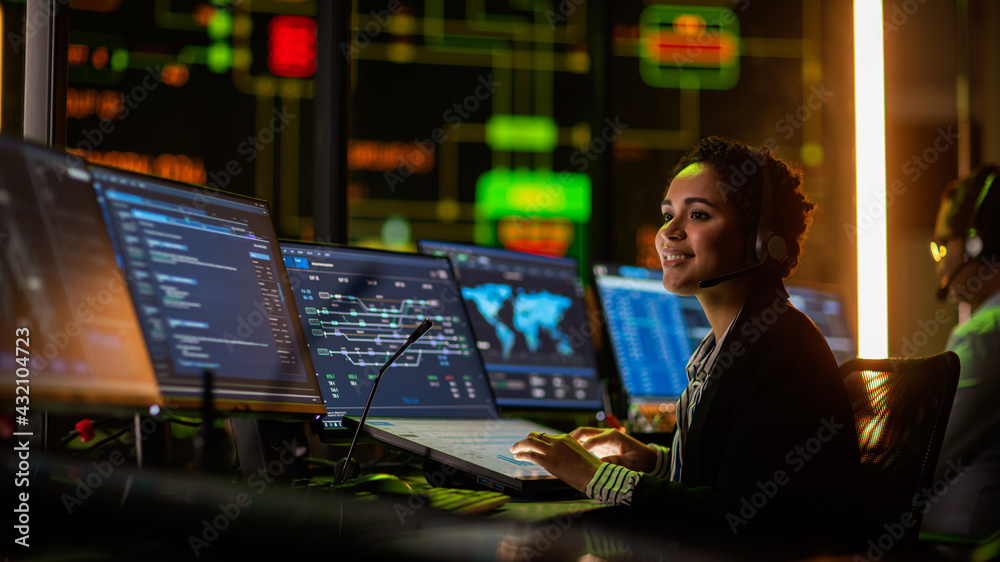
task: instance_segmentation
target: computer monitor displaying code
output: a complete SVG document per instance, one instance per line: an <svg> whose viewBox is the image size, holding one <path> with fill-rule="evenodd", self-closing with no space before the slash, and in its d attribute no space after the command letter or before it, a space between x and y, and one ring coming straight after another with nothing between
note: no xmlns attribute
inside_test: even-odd
<svg viewBox="0 0 1000 562"><path fill-rule="evenodd" d="M591 340L592 331L587 314L576 260L569 258L551 258L519 252L443 242L419 241L418 248L425 254L447 256L451 258L488 374L499 405L575 409L601 408L602 392Z"/></svg>
<svg viewBox="0 0 1000 562"><path fill-rule="evenodd" d="M22 397L9 399L11 407L28 404L64 409L148 411L151 405L163 403L133 304L118 266L90 182L90 173L72 157L0 136L0 276L0 315L11 343L0 348L0 371L13 375L3 377L3 394Z"/></svg>
<svg viewBox="0 0 1000 562"><path fill-rule="evenodd" d="M153 177L93 167L93 182L119 259L128 279L164 398L180 407L197 406L201 398L204 372L212 372L215 408L230 411L269 412L283 414L321 414L325 411L300 326L295 317L292 293L282 280L285 274L272 220L266 202Z"/></svg>
<svg viewBox="0 0 1000 562"><path fill-rule="evenodd" d="M426 317L435 325L403 353L383 375L370 412L373 417L496 417L496 407L482 361L475 349L475 340L447 258L297 242L281 241L281 249L327 409L323 428L340 429L344 415L360 416L379 370Z"/></svg>
<svg viewBox="0 0 1000 562"><path fill-rule="evenodd" d="M662 271L633 266L599 263L592 267L620 379L630 401L653 401L676 400L688 383L685 367L692 353L711 328L699 302L693 297L680 297L665 290L662 284Z"/></svg>
<svg viewBox="0 0 1000 562"><path fill-rule="evenodd" d="M848 326L844 304L838 292L832 288L814 287L790 283L785 285L790 295L789 301L798 309L805 313L817 326L825 338L839 364L849 359L857 357L857 342Z"/></svg>

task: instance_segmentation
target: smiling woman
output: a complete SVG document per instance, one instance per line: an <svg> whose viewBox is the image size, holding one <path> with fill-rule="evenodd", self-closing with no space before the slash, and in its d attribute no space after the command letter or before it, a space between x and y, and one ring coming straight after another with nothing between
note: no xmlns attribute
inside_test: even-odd
<svg viewBox="0 0 1000 562"><path fill-rule="evenodd" d="M782 281L797 265L814 205L802 194L801 177L769 151L715 136L704 140L678 162L660 205L664 223L654 240L667 291L698 297L712 328L686 365L689 383L679 401L672 447L646 445L619 431L583 427L563 436L531 435L511 446L516 458L536 462L590 497L611 504L629 505L639 521L652 522L654 528L718 531L724 536L773 535L819 543L828 550L860 543L869 526L862 515L859 455L852 409L837 371L837 362L816 326L790 303Z"/></svg>

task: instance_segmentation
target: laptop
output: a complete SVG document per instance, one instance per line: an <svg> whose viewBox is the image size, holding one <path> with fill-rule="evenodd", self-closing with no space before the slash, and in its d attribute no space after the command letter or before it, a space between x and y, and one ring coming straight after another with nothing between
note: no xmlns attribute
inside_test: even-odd
<svg viewBox="0 0 1000 562"><path fill-rule="evenodd" d="M592 269L617 369L626 398L629 419L633 427L646 431L667 431L671 429L675 404L688 384L686 365L692 353L711 328L696 297L681 297L667 291L662 287L662 271L642 267L608 263L595 263Z"/></svg>
<svg viewBox="0 0 1000 562"><path fill-rule="evenodd" d="M577 261L572 258L554 258L514 251L447 242L420 240L417 248L424 254L449 257L469 312L473 332L500 407L549 412L596 411L603 409L603 388L592 344L593 324L588 315Z"/></svg>
<svg viewBox="0 0 1000 562"><path fill-rule="evenodd" d="M508 447L532 432L558 434L556 430L529 421L501 418L448 258L294 241L280 241L281 251L327 411L323 419L323 439L340 438L356 427L379 369L426 317L433 321L433 327L403 353L382 377L362 432L380 441L459 471L479 484L504 493L529 494L568 488L565 484L534 463L514 459Z"/></svg>

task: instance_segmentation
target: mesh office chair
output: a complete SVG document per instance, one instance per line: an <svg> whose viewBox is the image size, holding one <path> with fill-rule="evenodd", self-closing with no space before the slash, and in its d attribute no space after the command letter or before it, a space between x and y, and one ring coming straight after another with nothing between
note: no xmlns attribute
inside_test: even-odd
<svg viewBox="0 0 1000 562"><path fill-rule="evenodd" d="M878 533L885 532L884 524L899 524L908 512L915 522L910 526L901 525L905 535L898 540L904 544L912 544L917 538L923 512L922 505L914 505L914 496L931 484L958 382L960 368L959 357L953 352L948 351L922 358L886 359L851 359L841 365L840 370L853 407L860 448L862 468L869 498L875 498L878 509L865 515L872 517L869 522Z"/></svg>

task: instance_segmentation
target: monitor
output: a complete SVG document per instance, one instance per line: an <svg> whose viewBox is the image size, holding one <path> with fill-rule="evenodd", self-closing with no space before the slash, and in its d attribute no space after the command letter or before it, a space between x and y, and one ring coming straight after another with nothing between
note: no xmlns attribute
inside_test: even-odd
<svg viewBox="0 0 1000 562"><path fill-rule="evenodd" d="M695 297L681 297L665 290L662 284L662 271L633 266L603 263L593 265L594 277L621 383L630 403L676 401L687 385L686 364L697 346L711 329L700 304Z"/></svg>
<svg viewBox="0 0 1000 562"><path fill-rule="evenodd" d="M857 342L848 326L845 307L838 291L831 287L815 286L798 283L787 283L786 287L790 296L790 302L798 309L805 313L817 326L826 339L839 365L849 359L857 357Z"/></svg>
<svg viewBox="0 0 1000 562"><path fill-rule="evenodd" d="M603 407L602 390L592 343L593 328L587 313L576 259L553 258L513 251L446 242L418 241L418 247L422 253L450 257L469 312L479 351L482 355L499 406L578 409L599 409Z"/></svg>
<svg viewBox="0 0 1000 562"><path fill-rule="evenodd" d="M121 266L126 274L161 389L168 403L180 408L199 407L205 371L213 375L213 401L215 408L232 413L239 411L294 415L323 414L325 410L300 326L295 316L291 290L283 280L286 275L267 202L154 177L92 166L93 182Z"/></svg>
<svg viewBox="0 0 1000 562"><path fill-rule="evenodd" d="M711 328L696 297L679 297L662 288L662 270L600 262L593 267L599 297L606 318L607 328L622 384L631 400L645 400L676 399L687 385L685 366L690 356ZM792 305L805 313L817 326L826 339L839 363L856 356L856 342L848 330L842 302L837 292L828 288L818 288L788 283L787 287Z"/></svg>
<svg viewBox="0 0 1000 562"><path fill-rule="evenodd" d="M327 410L323 423L325 429L341 429L344 415L360 416L378 371L424 319L429 317L435 325L403 353L383 375L369 414L381 417L423 417L482 418L498 416L496 406L463 303L447 258L282 240L281 250Z"/></svg>
<svg viewBox="0 0 1000 562"><path fill-rule="evenodd" d="M103 223L87 169L63 154L0 136L0 312L9 342L0 348L0 370L13 376L3 378L3 394L28 398L9 401L11 405L29 404L63 409L148 411L151 406L163 403L135 311Z"/></svg>

